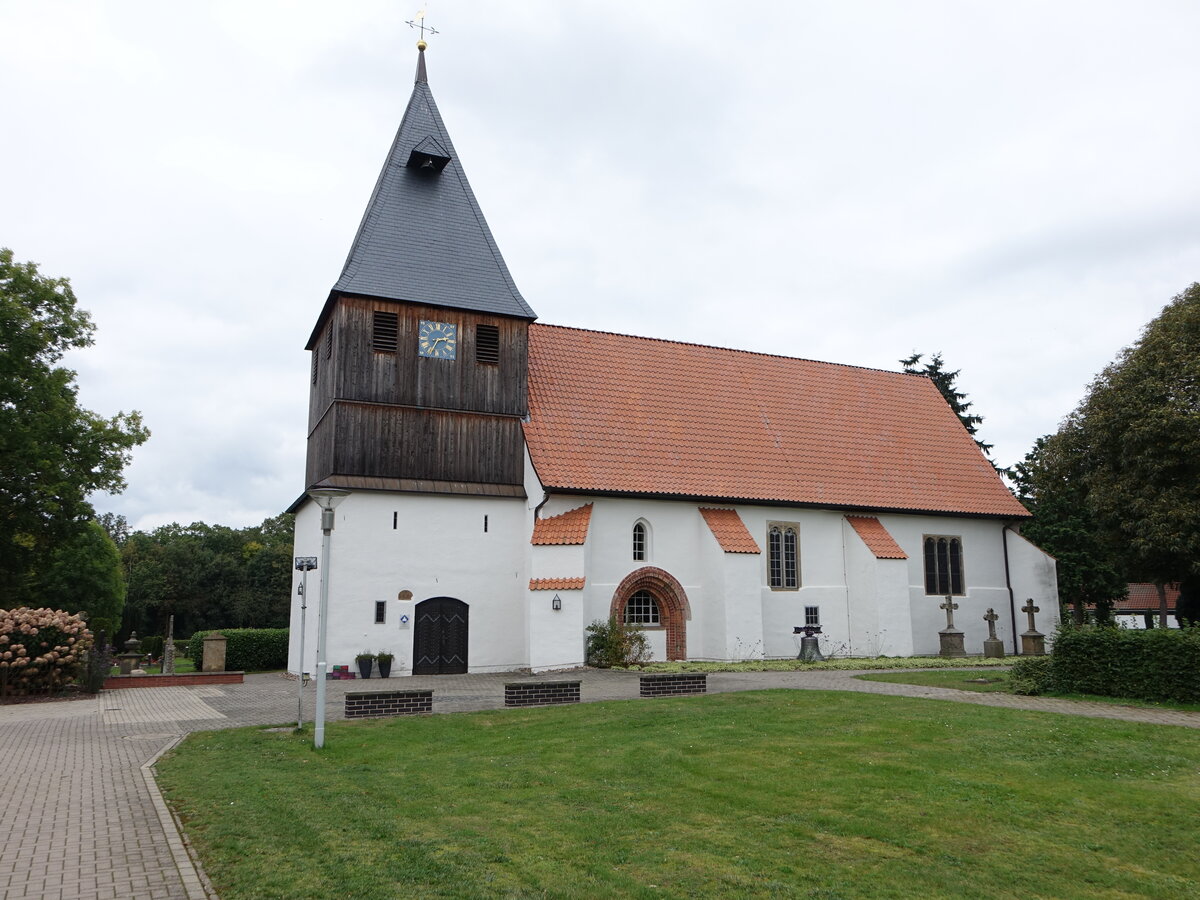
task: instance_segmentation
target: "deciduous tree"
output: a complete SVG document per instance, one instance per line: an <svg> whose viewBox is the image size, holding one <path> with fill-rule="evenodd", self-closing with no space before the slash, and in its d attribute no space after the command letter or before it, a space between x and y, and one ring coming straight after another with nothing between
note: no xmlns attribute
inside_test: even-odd
<svg viewBox="0 0 1200 900"><path fill-rule="evenodd" d="M1160 586L1160 625L1167 626L1164 584L1200 574L1200 282L1173 298L1156 319L1147 325L1138 341L1125 349L1095 380L1083 402L1064 427L1078 430L1087 492L1087 505L1112 546L1119 552L1129 581L1150 581Z"/></svg>
<svg viewBox="0 0 1200 900"><path fill-rule="evenodd" d="M1087 506L1087 490L1077 432L1066 427L1058 433L1038 439L1034 447L1013 470L1013 479L1019 499L1033 514L1032 521L1022 526L1022 534L1056 558L1059 600L1070 607L1076 624L1086 621L1086 607L1093 604L1101 620L1108 618L1113 602L1126 594L1127 586L1119 571L1119 561L1111 546L1104 540L1100 529Z"/></svg>
<svg viewBox="0 0 1200 900"><path fill-rule="evenodd" d="M0 249L0 585L11 594L19 595L38 556L48 554L58 542L79 532L94 513L87 496L98 489L116 493L124 489L123 471L130 460L132 449L146 440L149 434L136 411L105 418L78 405L75 372L58 364L68 350L92 344L94 327L87 313L76 306L76 298L67 279L42 276L34 263L15 263L11 249Z"/></svg>

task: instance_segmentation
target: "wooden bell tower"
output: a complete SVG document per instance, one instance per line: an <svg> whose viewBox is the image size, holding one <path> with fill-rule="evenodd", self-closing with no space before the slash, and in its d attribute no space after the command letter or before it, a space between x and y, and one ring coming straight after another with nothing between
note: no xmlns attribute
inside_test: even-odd
<svg viewBox="0 0 1200 900"><path fill-rule="evenodd" d="M354 489L524 497L522 420L526 415L528 328L535 315L518 291L481 212L449 138L428 85L422 41L413 93L341 274L321 312L307 346L312 358L306 483Z"/></svg>

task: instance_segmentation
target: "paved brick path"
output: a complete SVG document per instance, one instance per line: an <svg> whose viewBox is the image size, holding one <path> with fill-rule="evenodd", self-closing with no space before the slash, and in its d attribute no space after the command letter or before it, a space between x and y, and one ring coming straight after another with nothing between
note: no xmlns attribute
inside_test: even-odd
<svg viewBox="0 0 1200 900"><path fill-rule="evenodd" d="M0 900L204 900L208 895L155 788L149 765L188 731L295 722L297 683L278 675L253 675L244 684L110 691L88 700L0 707L0 796L4 796L7 810L0 828ZM817 690L846 690L1200 728L1200 714L855 680L852 672L819 672L710 674L709 692L778 688ZM388 687L435 690L435 713L501 708L504 682L519 677L510 674L393 678ZM639 681L634 673L589 670L569 675L581 679L583 700L636 699ZM329 683L328 718L341 719L345 691L382 686L379 681ZM307 688L304 719L311 722L315 690ZM539 677L562 680L562 673Z"/></svg>

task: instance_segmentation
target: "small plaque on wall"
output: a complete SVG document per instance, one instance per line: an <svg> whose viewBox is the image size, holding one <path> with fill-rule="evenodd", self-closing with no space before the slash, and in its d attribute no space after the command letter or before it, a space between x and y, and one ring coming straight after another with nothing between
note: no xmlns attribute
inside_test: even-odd
<svg viewBox="0 0 1200 900"><path fill-rule="evenodd" d="M411 601L413 598L413 593L409 590L403 590L398 593L398 600L403 601Z"/></svg>

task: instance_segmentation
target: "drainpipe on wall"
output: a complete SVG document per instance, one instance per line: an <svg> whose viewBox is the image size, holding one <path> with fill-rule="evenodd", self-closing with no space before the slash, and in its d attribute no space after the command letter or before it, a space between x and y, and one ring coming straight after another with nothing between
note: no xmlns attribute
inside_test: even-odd
<svg viewBox="0 0 1200 900"><path fill-rule="evenodd" d="M534 520L537 521L539 517L540 511L546 504L550 498L550 492L544 489L544 495L542 499L535 507L533 511L534 513Z"/></svg>
<svg viewBox="0 0 1200 900"><path fill-rule="evenodd" d="M1012 522L1003 524L1002 533L1003 554L1005 571L1005 579L1010 601L1010 619L1012 628L1013 656L1019 655L1014 591L1011 582L1007 544L1007 534L1012 526Z"/></svg>

